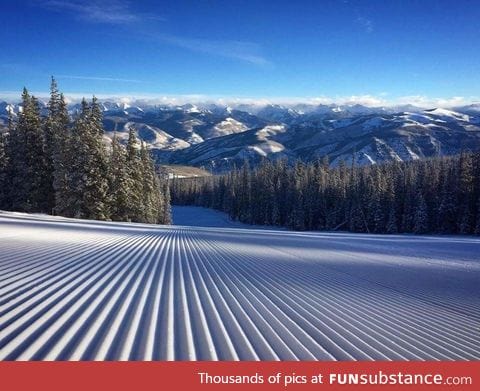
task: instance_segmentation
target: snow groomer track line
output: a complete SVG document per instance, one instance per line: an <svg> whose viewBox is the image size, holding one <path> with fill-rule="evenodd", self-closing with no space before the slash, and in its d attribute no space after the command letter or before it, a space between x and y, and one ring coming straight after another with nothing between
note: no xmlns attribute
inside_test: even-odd
<svg viewBox="0 0 480 391"><path fill-rule="evenodd" d="M313 233L251 229L223 222L223 227L164 226L86 221L12 213L0 213L0 360L439 360L479 360L480 354L480 237L391 236L338 233ZM201 223L203 215L214 212L190 208L191 221Z"/></svg>

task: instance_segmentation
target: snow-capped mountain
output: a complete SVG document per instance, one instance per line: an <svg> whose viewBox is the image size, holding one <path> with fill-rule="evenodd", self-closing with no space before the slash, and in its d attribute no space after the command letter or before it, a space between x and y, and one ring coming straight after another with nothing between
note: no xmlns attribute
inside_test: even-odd
<svg viewBox="0 0 480 391"><path fill-rule="evenodd" d="M393 160L403 161L439 155L456 154L463 150L480 150L480 103L451 109L435 108L426 110L410 105L398 107L379 107L375 108L358 105L329 105L297 104L291 106L242 104L228 106L215 104L151 105L140 102L125 103L109 100L101 102L107 138L116 133L121 140L126 140L129 127L136 128L140 139L148 144L159 163L201 166L221 170L240 164L246 159L254 164L264 158L276 158L299 159L310 161L328 156L331 164L348 163L355 159L358 164L372 164ZM6 128L9 112L15 118L22 109L18 104L0 102L0 128ZM72 104L68 108L73 117L78 112L79 104ZM42 113L46 112L45 102L41 102Z"/></svg>
<svg viewBox="0 0 480 391"><path fill-rule="evenodd" d="M268 106L255 114L269 123L264 126L255 127L239 133L211 138L190 147L169 153L157 151L158 160L172 163L202 166L220 170L230 168L233 164L240 165L246 158L253 164L264 158L276 158L299 159L310 161L328 156L331 164L336 165L342 161L349 164L354 158L357 164L373 164L393 160L399 161L420 159L432 156L457 154L463 150L480 150L480 112L472 115L472 108L466 109L447 110L439 108L428 110L423 110L409 106L416 111L393 112L389 109L381 108L376 110L367 108L360 114L352 114L348 107L331 106L328 111L324 106L318 111L312 110L303 114L293 108ZM361 107L355 107L354 110L362 111Z"/></svg>

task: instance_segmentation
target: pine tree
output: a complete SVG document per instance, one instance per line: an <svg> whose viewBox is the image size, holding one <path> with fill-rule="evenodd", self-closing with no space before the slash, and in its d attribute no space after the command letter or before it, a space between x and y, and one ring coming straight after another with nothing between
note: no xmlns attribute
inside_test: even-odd
<svg viewBox="0 0 480 391"><path fill-rule="evenodd" d="M460 233L469 233L473 232L473 226L475 205L474 190L475 182L473 164L473 158L472 154L466 153L461 153L459 161L459 181L458 186L457 207L459 212L458 223Z"/></svg>
<svg viewBox="0 0 480 391"><path fill-rule="evenodd" d="M444 175L440 196L440 204L436 215L438 223L437 225L440 227L440 232L445 233L453 233L457 230L456 221L457 206L456 206L454 190L452 182L455 176L450 170L446 169Z"/></svg>
<svg viewBox="0 0 480 391"><path fill-rule="evenodd" d="M397 219L396 220L395 210L393 209L391 209L389 213L389 217L387 223L386 229L386 233L390 234L394 234L398 232Z"/></svg>
<svg viewBox="0 0 480 391"><path fill-rule="evenodd" d="M11 206L13 210L29 212L48 212L48 184L47 169L44 148L44 135L41 124L40 111L37 99L29 94L25 88L22 94L22 111L19 115L18 123L12 127L9 137L9 146L8 150L9 158L10 194Z"/></svg>
<svg viewBox="0 0 480 391"><path fill-rule="evenodd" d="M480 235L480 196L477 201L477 209L476 224L474 228L474 232L476 235Z"/></svg>
<svg viewBox="0 0 480 391"><path fill-rule="evenodd" d="M27 190L24 183L27 174L26 149L26 142L25 125L21 126L14 124L10 116L9 127L9 132L7 148L8 164L7 168L8 184L8 192L7 197L9 201L9 208L12 210L23 211L27 197ZM23 124L25 121L23 115L24 107L30 104L30 96L24 87L22 95L22 112L18 113Z"/></svg>
<svg viewBox="0 0 480 391"><path fill-rule="evenodd" d="M303 188L305 181L305 170L303 164L297 162L291 174L290 182L292 185L292 211L290 215L290 220L289 224L290 228L297 230L305 230L305 216L304 201L305 201Z"/></svg>
<svg viewBox="0 0 480 391"><path fill-rule="evenodd" d="M89 117L88 115L89 121L90 131L92 132L92 136L96 136L99 137L103 136L104 132L103 123L103 117L101 109L97 99L94 95L90 107Z"/></svg>
<svg viewBox="0 0 480 391"><path fill-rule="evenodd" d="M4 210L8 208L7 199L8 201L8 175L7 177L8 159L6 149L5 136L0 132L0 210Z"/></svg>
<svg viewBox="0 0 480 391"><path fill-rule="evenodd" d="M166 224L168 225L172 223L171 208L170 190L169 185L168 178L166 179L161 179L160 181L160 185L162 189L161 193L163 197L162 207L160 220L159 221L160 224Z"/></svg>
<svg viewBox="0 0 480 391"><path fill-rule="evenodd" d="M385 232L385 218L383 208L381 202L378 197L378 194L374 199L373 205L373 209L372 214L373 212L374 228L374 232L379 233Z"/></svg>
<svg viewBox="0 0 480 391"><path fill-rule="evenodd" d="M155 165L146 147L139 154L134 130L132 128L126 150L115 136L112 142L112 152L108 154L103 141L104 131L100 105L94 96L90 105L83 99L80 112L76 117L72 129L65 100L52 76L48 114L42 122L38 101L24 89L22 96L22 109L17 123L13 124L10 117L7 144L4 137L0 134L0 207L21 211L54 213L70 217L104 220L110 219L170 223L170 198L168 181L160 179L155 170Z"/></svg>
<svg viewBox="0 0 480 391"><path fill-rule="evenodd" d="M50 99L48 103L48 114L45 120L44 132L45 136L46 168L46 176L48 199L48 208L58 214L65 215L65 209L69 193L67 183L69 156L67 149L69 144L69 116L66 103L63 95L59 92L56 80L52 76L50 90Z"/></svg>
<svg viewBox="0 0 480 391"><path fill-rule="evenodd" d="M239 216L239 220L243 222L250 223L252 222L252 215L251 194L252 190L251 177L250 169L248 161L245 161L242 168L239 180L238 187L236 190L239 195L239 208L240 212Z"/></svg>
<svg viewBox="0 0 480 391"><path fill-rule="evenodd" d="M142 203L143 191L143 170L142 165L137 147L138 143L134 127L129 127L129 135L126 148L127 152L126 156L127 172L129 177L132 182L132 189L130 195L130 202L128 214L131 217L132 221L143 221L144 216Z"/></svg>
<svg viewBox="0 0 480 391"><path fill-rule="evenodd" d="M68 205L69 214L75 217L80 218L104 220L109 218L109 206L107 172L108 168L106 151L103 143L103 139L97 128L98 125L97 120L92 113L92 108L83 99L81 112L75 122L69 150L73 153L70 157L72 162L69 175L69 184L68 188L71 190ZM95 106L95 100L91 103Z"/></svg>
<svg viewBox="0 0 480 391"><path fill-rule="evenodd" d="M264 162L251 170L248 165L224 175L192 179L180 179L172 182L172 201L217 208L226 212L234 219L261 224L267 222L296 229L347 229L358 232L396 233L400 231L422 233L433 232L439 228L443 232L480 232L480 153L461 157L442 157L421 161L388 163L382 166L348 167L341 162L337 168L331 168L317 162L307 165L297 162L293 167L279 160L273 164ZM454 200L478 200L467 203L469 214L456 205Z"/></svg>
<svg viewBox="0 0 480 391"><path fill-rule="evenodd" d="M69 161L68 168L68 174L66 178L67 181L65 189L67 190L66 197L63 204L57 204L60 213L68 217L73 217L80 218L85 217L82 195L85 189L84 169L85 169L89 152L87 145L83 143L86 132L87 123L87 119L89 108L88 104L84 98L81 103L81 109L74 122L70 137L67 142L66 153Z"/></svg>
<svg viewBox="0 0 480 391"><path fill-rule="evenodd" d="M85 188L83 195L83 203L86 218L91 219L105 220L109 218L109 212L108 208L109 204L107 174L108 170L106 149L103 143L103 131L101 113L96 98L93 98L87 118L85 132L83 142L86 146L88 150L88 154L86 157L86 167L84 168Z"/></svg>
<svg viewBox="0 0 480 391"><path fill-rule="evenodd" d="M419 234L428 232L428 219L427 208L424 197L421 193L417 193L417 201L415 213L414 218L414 223L413 232Z"/></svg>
<svg viewBox="0 0 480 391"><path fill-rule="evenodd" d="M57 122L59 118L60 99L60 95L56 81L52 76L51 80L50 93L50 99L48 103L48 114L45 120L44 132L46 175L46 181L48 184L48 193L47 202L49 210L53 210L55 206L54 175L55 171L55 165L54 161L57 150L58 152L57 144L60 140L60 124Z"/></svg>
<svg viewBox="0 0 480 391"><path fill-rule="evenodd" d="M111 203L110 205L111 219L115 221L131 221L131 216L129 215L131 199L131 193L133 189L133 182L128 171L125 148L120 143L116 135L113 136L111 147L111 153L109 161L109 175L108 175L110 199Z"/></svg>
<svg viewBox="0 0 480 391"><path fill-rule="evenodd" d="M142 182L143 189L142 190L142 220L147 223L158 223L162 217L162 212L163 208L159 182L156 176L153 162L144 143L141 143L140 158L141 162Z"/></svg>
<svg viewBox="0 0 480 391"><path fill-rule="evenodd" d="M53 187L55 195L55 213L61 215L65 216L69 214L68 209L68 201L72 196L72 190L70 181L71 169L71 160L76 152L72 143L71 134L69 127L69 116L66 102L62 93L60 96L56 110L55 116L51 123L53 147L50 149L52 154L51 158L53 165Z"/></svg>

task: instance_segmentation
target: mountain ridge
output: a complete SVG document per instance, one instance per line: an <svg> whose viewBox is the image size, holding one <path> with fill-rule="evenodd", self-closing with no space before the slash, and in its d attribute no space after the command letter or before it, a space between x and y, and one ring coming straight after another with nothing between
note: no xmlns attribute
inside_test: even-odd
<svg viewBox="0 0 480 391"><path fill-rule="evenodd" d="M391 107L371 107L359 105L311 104L279 105L270 104L258 105L222 105L214 104L154 105L137 102L126 103L107 100L101 102L107 139L115 133L125 142L129 127L133 126L142 140L149 146L158 163L189 165L220 171L226 170L247 160L254 164L265 158L313 161L328 156L332 165L337 165L341 162L350 163L354 158L357 164L373 164L394 160L400 161L455 154L465 150L480 150L480 104L472 104L451 109L439 108L424 109L410 105ZM22 109L20 105L0 101L0 128L6 129L9 113L15 118ZM69 104L69 112L73 117L78 113L79 103ZM46 102L40 101L41 112L46 114Z"/></svg>

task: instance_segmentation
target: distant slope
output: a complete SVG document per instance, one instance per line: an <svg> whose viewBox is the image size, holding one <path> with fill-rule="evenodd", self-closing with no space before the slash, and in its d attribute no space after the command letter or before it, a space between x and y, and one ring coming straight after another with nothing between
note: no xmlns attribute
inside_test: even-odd
<svg viewBox="0 0 480 391"><path fill-rule="evenodd" d="M159 168L162 172L166 172L171 178L175 177L179 178L198 177L212 176L210 172L200 168L192 166L172 165L160 165Z"/></svg>
<svg viewBox="0 0 480 391"><path fill-rule="evenodd" d="M242 228L255 229L260 227L244 224L240 222L229 219L227 214L207 208L188 206L172 206L172 224L179 226L215 227L222 228Z"/></svg>
<svg viewBox="0 0 480 391"><path fill-rule="evenodd" d="M370 114L335 120L326 119L316 122L305 121L287 125L270 125L238 134L216 138L181 150L174 151L169 157L170 161L218 168L227 168L234 164L240 164L245 158L254 163L265 157L297 159L312 161L328 156L333 166L342 161L349 163L354 156L357 164L371 164L394 160L405 161L435 156L457 154L464 150L480 150L480 129L478 118L451 111L437 109L420 113Z"/></svg>
<svg viewBox="0 0 480 391"><path fill-rule="evenodd" d="M358 164L373 164L394 160L400 161L419 159L432 156L456 154L464 150L480 150L480 104L475 104L451 109L437 108L426 110L410 105L395 107L367 107L359 105L323 105L301 104L288 106L239 104L234 107L211 104L174 106L170 105L154 106L139 102L130 104L108 101L102 103L106 136L111 138L115 132L124 143L130 126L138 131L138 137L148 145L158 163L203 167L215 171L226 170L247 160L254 164L265 158L271 159L284 158L295 160L313 161L328 156L331 164L336 165L343 161L349 163L354 158ZM16 118L21 107L0 101L0 131L5 131L9 112ZM78 105L70 105L70 111L73 116L78 112ZM42 102L41 112L46 113L46 103Z"/></svg>

